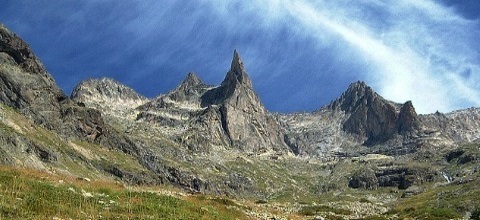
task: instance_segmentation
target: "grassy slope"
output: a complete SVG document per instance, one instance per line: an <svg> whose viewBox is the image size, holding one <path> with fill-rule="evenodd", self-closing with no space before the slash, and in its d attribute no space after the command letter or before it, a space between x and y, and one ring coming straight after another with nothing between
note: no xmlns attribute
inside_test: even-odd
<svg viewBox="0 0 480 220"><path fill-rule="evenodd" d="M0 104L0 136L14 140L19 140L12 143L6 143L0 140L0 149L10 153L1 156L7 158L11 161L10 165L54 171L76 176L92 178L113 178L111 174L101 171L110 167L117 167L118 169L132 173L146 173L146 175L154 175L139 164L137 159L118 150L112 149L108 149L99 145L76 140L66 140L58 135L35 124L26 118L14 109ZM51 160L42 160L37 153L40 150L48 152L53 156ZM28 149L25 143L31 143L34 149Z"/></svg>
<svg viewBox="0 0 480 220"><path fill-rule="evenodd" d="M0 167L0 219L48 219L57 218L66 219L70 218L77 219L185 219L248 219L238 206L222 198L210 199L194 196L176 197L157 193L153 190L146 191L130 190L113 182L103 181L94 181L90 182L78 180L72 177L55 174L51 174L41 171L7 167Z"/></svg>

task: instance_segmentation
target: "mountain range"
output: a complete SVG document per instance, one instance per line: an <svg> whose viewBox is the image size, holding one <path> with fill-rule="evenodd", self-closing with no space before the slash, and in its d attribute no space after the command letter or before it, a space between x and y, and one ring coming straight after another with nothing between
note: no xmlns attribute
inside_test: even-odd
<svg viewBox="0 0 480 220"><path fill-rule="evenodd" d="M332 207L340 207L351 210L350 214L333 213L337 216L361 217L385 214L404 198L415 197L446 186L478 183L480 128L480 109L472 108L453 112L418 115L412 102L396 103L383 98L364 82L353 82L340 97L317 111L285 114L267 111L256 93L238 51L234 51L231 66L221 84L216 86L207 85L193 72L188 73L184 81L170 92L148 99L132 89L110 78L88 79L79 83L69 96L63 93L41 62L25 42L5 27L0 25L0 162L5 165L31 168L91 179L111 179L135 185L171 185L190 192L212 195L223 195L234 198L302 204L331 194L344 195L354 192L369 192L371 202L363 208L354 208L359 200L328 203ZM454 210L461 215L470 213L478 204L468 197ZM417 212L404 209L397 212L414 216Z"/></svg>

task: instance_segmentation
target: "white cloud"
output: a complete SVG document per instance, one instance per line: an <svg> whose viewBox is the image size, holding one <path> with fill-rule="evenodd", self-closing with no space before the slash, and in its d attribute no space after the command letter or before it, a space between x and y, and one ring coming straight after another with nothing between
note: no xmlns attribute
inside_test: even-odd
<svg viewBox="0 0 480 220"><path fill-rule="evenodd" d="M368 81L382 96L397 102L412 100L418 112L427 113L439 110L444 112L480 104L479 86L460 76L465 70L465 66L470 66L469 79L479 78L478 52L478 48L471 48L470 44L478 33L478 23L466 20L456 14L451 10L430 0L418 1L414 0L382 1L359 1L347 0L314 2L302 0L266 0L243 3L223 3L216 6L223 18L231 21L231 10L238 6L241 10L237 16L247 13L262 18L263 22L258 24L267 29L279 22L289 20L285 25L294 32L314 38L322 45L329 44L346 44L358 54L357 59L365 61L370 68L364 70ZM344 51L330 51L341 56Z"/></svg>

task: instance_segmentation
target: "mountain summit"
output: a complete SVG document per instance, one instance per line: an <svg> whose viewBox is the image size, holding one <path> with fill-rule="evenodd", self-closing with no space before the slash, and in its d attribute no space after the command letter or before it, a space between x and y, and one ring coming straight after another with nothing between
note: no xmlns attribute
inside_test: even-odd
<svg viewBox="0 0 480 220"><path fill-rule="evenodd" d="M240 84L245 87L252 88L252 84L250 79L247 74L244 66L243 61L237 51L236 49L234 52L233 59L231 63L231 68L228 72L223 82L222 81L222 86L234 86L228 84Z"/></svg>
<svg viewBox="0 0 480 220"><path fill-rule="evenodd" d="M87 106L101 110L103 108L114 109L119 112L133 106L135 107L144 104L148 99L142 96L132 89L124 85L113 79L104 77L99 79L89 79L81 82L72 90L71 99L79 103L81 103Z"/></svg>
<svg viewBox="0 0 480 220"><path fill-rule="evenodd" d="M219 106L219 112L222 122L222 127L229 139L232 145L247 151L258 152L273 150L286 152L288 148L283 139L283 135L279 126L272 116L269 115L254 90L250 79L246 71L242 60L238 52L235 49L231 66L220 86L205 93L202 97L202 106L210 106L215 105Z"/></svg>
<svg viewBox="0 0 480 220"><path fill-rule="evenodd" d="M249 106L253 106L261 108L261 111L264 111L263 106L260 102L258 97L255 93L250 79L244 67L243 61L237 51L235 50L231 64L231 68L230 68L220 86L207 92L202 98L202 106L206 106L214 104L220 104L226 102L230 102L233 106L237 106L241 108L246 108ZM232 102L229 100L235 100Z"/></svg>
<svg viewBox="0 0 480 220"><path fill-rule="evenodd" d="M403 106L386 100L379 95L370 87L363 82L359 81L351 84L346 91L342 94L340 98L331 103L328 107L330 109L343 111L348 116L343 125L343 130L366 140L365 144L370 145L388 140L398 133L410 132L419 129L418 118L411 102L407 102Z"/></svg>

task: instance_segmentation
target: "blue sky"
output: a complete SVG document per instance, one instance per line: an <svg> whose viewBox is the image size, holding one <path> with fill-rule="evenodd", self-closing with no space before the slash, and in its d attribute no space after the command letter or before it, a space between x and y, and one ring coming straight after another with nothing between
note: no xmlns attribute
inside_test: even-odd
<svg viewBox="0 0 480 220"><path fill-rule="evenodd" d="M180 0L146 0L142 1L110 0L22 0L3 0L0 9L0 21L28 42L67 95L82 80L94 77L111 77L133 88L144 96L153 97L175 88L191 70L196 72L207 84L219 85L229 68L234 48L240 52L258 95L269 110L283 112L316 110L340 96L350 83L359 80L364 81L386 98L401 103L411 100L419 113L445 112L475 106L480 108L480 4L479 0L316 0L269 0L247 1L201 0L194 1Z"/></svg>

